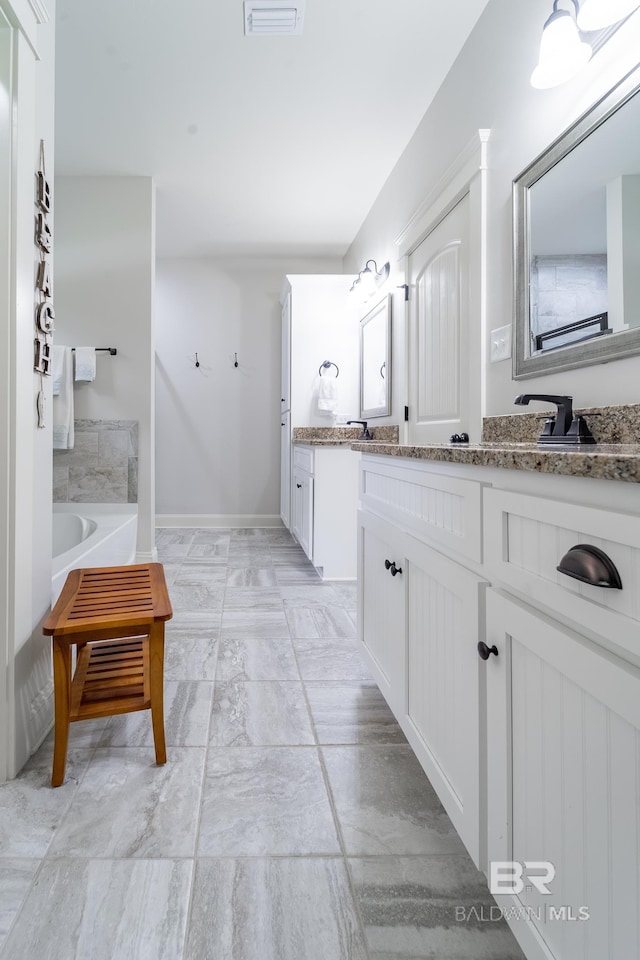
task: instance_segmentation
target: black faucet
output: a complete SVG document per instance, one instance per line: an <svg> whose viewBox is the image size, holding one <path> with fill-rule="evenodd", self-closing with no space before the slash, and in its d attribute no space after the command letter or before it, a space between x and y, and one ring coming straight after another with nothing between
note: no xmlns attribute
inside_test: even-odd
<svg viewBox="0 0 640 960"><path fill-rule="evenodd" d="M369 430L367 425L367 421L357 420L351 420L347 421L347 425L356 423L362 425L362 433L358 439L359 441L368 440L373 440L374 438Z"/></svg>
<svg viewBox="0 0 640 960"><path fill-rule="evenodd" d="M528 405L531 400L537 400L548 403L554 403L557 407L556 417L551 416L546 419L543 431L538 440L538 444L595 444L596 442L582 416L574 416L572 404L573 400L572 396L562 395L523 394L516 397L514 401L515 405Z"/></svg>

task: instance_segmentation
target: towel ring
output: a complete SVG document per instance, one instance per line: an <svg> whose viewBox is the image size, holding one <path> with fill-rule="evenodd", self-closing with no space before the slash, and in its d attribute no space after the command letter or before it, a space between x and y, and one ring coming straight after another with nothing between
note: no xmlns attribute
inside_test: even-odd
<svg viewBox="0 0 640 960"><path fill-rule="evenodd" d="M325 368L327 369L333 366L336 368L336 379L339 375L339 370L338 366L334 362L328 361L324 361L320 366L318 371L318 375L322 377L322 369Z"/></svg>
<svg viewBox="0 0 640 960"><path fill-rule="evenodd" d="M383 362L380 368L380 375L383 380L385 379L385 375L384 371L386 367L386 362Z"/></svg>

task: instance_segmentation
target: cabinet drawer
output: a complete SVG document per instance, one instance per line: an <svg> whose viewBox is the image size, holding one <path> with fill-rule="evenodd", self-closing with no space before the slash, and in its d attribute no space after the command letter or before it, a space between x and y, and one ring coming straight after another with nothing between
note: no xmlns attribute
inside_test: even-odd
<svg viewBox="0 0 640 960"><path fill-rule="evenodd" d="M564 618L570 619L589 631L599 634L608 642L640 656L640 518L636 516L517 493L490 489L484 495L485 556L491 579L502 583ZM619 572L623 589L602 587L582 582L558 571L557 566L572 547L583 544L591 545L606 553Z"/></svg>
<svg viewBox="0 0 640 960"><path fill-rule="evenodd" d="M302 446L294 445L293 464L294 468L302 469L313 476L314 471L314 453L313 448L306 446Z"/></svg>
<svg viewBox="0 0 640 960"><path fill-rule="evenodd" d="M360 496L363 506L401 525L414 536L453 551L475 561L482 560L481 527L482 492L483 484L477 481L431 472L419 466L405 467L369 460L365 456L361 464Z"/></svg>

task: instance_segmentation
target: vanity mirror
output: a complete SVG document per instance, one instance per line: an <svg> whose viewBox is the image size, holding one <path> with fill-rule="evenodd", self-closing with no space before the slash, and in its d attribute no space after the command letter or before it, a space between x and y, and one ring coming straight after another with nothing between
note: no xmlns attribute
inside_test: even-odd
<svg viewBox="0 0 640 960"><path fill-rule="evenodd" d="M360 324L360 416L366 419L391 415L391 296L387 295L362 318Z"/></svg>
<svg viewBox="0 0 640 960"><path fill-rule="evenodd" d="M514 232L514 379L521 379L640 354L640 70L639 66L552 144L513 183Z"/></svg>

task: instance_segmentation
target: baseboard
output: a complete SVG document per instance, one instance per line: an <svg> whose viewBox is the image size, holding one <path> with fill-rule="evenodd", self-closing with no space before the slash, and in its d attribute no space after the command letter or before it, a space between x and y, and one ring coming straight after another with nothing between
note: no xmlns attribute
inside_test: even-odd
<svg viewBox="0 0 640 960"><path fill-rule="evenodd" d="M156 527L214 528L240 528L263 527L279 528L284 526L279 515L156 515Z"/></svg>
<svg viewBox="0 0 640 960"><path fill-rule="evenodd" d="M139 564L145 564L157 562L158 558L158 552L155 546L151 551L139 552L141 551L136 552L134 563Z"/></svg>

